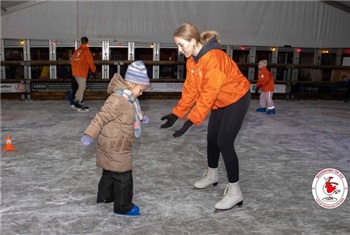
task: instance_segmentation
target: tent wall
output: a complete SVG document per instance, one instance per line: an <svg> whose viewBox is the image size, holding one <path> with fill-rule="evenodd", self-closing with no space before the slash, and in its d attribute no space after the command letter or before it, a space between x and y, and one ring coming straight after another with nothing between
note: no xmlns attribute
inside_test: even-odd
<svg viewBox="0 0 350 235"><path fill-rule="evenodd" d="M211 30L217 30L221 35L222 44L233 45L278 46L289 45L293 47L332 48L343 48L350 47L350 14L318 1L244 1L240 2L234 1L213 1L209 2L201 1L113 1L46 1L39 4L13 12L1 16L1 38L10 39L34 39L79 40L81 36L87 35L90 40L112 40L125 41L173 43L172 32L183 22L190 22L196 25L200 31Z"/></svg>

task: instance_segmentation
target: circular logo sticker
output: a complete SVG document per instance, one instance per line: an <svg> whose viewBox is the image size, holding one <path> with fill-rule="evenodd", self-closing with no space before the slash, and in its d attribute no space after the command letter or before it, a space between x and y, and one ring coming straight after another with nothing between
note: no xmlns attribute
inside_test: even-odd
<svg viewBox="0 0 350 235"><path fill-rule="evenodd" d="M347 196L348 190L348 185L346 179L343 174L339 171L335 169L331 168L326 168L328 169L321 170L316 176L313 181L312 188L313 197L318 204L323 207L327 209L333 209L339 207L345 200Z"/></svg>

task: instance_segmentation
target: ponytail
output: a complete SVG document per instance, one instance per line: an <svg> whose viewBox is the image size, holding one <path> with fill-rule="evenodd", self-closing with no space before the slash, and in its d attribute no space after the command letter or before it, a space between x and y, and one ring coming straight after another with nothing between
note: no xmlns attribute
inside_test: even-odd
<svg viewBox="0 0 350 235"><path fill-rule="evenodd" d="M221 44L220 39L220 34L216 31L206 31L202 33L200 37L200 42L203 44L207 43L208 41L214 37L216 37L216 38L220 45Z"/></svg>

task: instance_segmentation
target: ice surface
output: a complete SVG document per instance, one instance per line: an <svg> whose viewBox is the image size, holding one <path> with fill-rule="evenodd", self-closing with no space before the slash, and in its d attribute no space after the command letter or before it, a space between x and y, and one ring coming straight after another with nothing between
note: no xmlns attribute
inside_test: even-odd
<svg viewBox="0 0 350 235"><path fill-rule="evenodd" d="M197 234L350 234L350 195L339 208L328 210L320 207L313 198L311 187L314 178L319 171L325 168L335 168L341 171L350 183L350 104L339 101L295 101L275 100L277 115L271 116L255 112L259 101L252 100L246 119L236 141L236 148L240 163L240 183L244 198L244 205L225 212L214 214L214 204L222 198L223 189L216 187L200 190L193 190L193 183L201 177L206 168L206 120L201 126L192 126L182 137L174 139L171 134L182 126L183 120L179 120L170 129L162 129L160 117L171 112L177 100L141 100L141 106L150 118L149 124L143 126L141 138L135 139L133 151L134 159L134 203L140 207L141 218L123 218L113 215L113 204L96 204L97 185L102 171L95 164L96 141L92 146L84 147L80 144L81 135L104 101L85 101L91 112L80 113L70 108L68 101L31 101L1 100L1 143L4 148L6 135L11 135L16 151L1 153L1 234ZM226 175L222 160L220 158L219 173L219 186L226 183Z"/></svg>

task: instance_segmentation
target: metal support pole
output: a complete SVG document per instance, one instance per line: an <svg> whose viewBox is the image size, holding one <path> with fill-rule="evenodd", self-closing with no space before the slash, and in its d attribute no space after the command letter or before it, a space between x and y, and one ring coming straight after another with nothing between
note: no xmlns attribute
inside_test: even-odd
<svg viewBox="0 0 350 235"><path fill-rule="evenodd" d="M4 48L4 39L1 39L0 42L0 61L4 61L5 59L4 53L5 55ZM5 66L1 65L0 68L0 79L5 79L5 74L6 76L5 70Z"/></svg>
<svg viewBox="0 0 350 235"><path fill-rule="evenodd" d="M50 55L49 60L52 61L56 61L57 59L56 54L56 40L49 40L49 51ZM50 79L57 79L57 65L50 65Z"/></svg>
<svg viewBox="0 0 350 235"><path fill-rule="evenodd" d="M256 53L256 47L252 47L250 48L249 57L249 63L255 63ZM255 74L255 68L253 67L249 67L248 70L248 79L251 81L256 80L255 77L254 72Z"/></svg>
<svg viewBox="0 0 350 235"><path fill-rule="evenodd" d="M294 50L293 60L293 64L299 64L300 58L300 51L298 50ZM292 73L291 80L293 81L297 81L299 70L298 68L294 68L292 69Z"/></svg>
<svg viewBox="0 0 350 235"><path fill-rule="evenodd" d="M278 48L276 47L272 52L272 54L271 63L276 64L277 64L278 56ZM277 72L277 68L271 68L271 73L273 74L274 80L276 80Z"/></svg>
<svg viewBox="0 0 350 235"><path fill-rule="evenodd" d="M153 61L160 61L160 43L153 43ZM153 78L155 78L159 79L160 73L159 74L160 69L160 66L158 65L153 65Z"/></svg>
<svg viewBox="0 0 350 235"><path fill-rule="evenodd" d="M110 56L109 43L109 41L102 41L102 56L103 54L102 60L109 60ZM109 77L109 65L102 65L102 79L108 79Z"/></svg>
<svg viewBox="0 0 350 235"><path fill-rule="evenodd" d="M30 51L30 39L28 39L24 40L23 50L24 52L23 60L25 61L29 61L31 60ZM31 65L24 65L24 79L31 79Z"/></svg>
<svg viewBox="0 0 350 235"><path fill-rule="evenodd" d="M133 42L128 42L128 60L129 60L133 61L135 57L135 43Z"/></svg>

